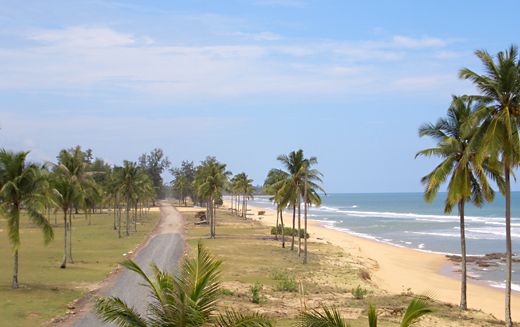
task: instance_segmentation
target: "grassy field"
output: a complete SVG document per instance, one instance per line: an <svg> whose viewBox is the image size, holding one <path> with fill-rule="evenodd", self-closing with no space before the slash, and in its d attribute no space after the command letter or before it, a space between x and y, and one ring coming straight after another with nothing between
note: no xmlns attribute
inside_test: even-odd
<svg viewBox="0 0 520 327"><path fill-rule="evenodd" d="M67 263L67 269L59 269L63 256L63 217L58 215L57 224L54 228L55 240L45 247L43 243L43 238L40 230L30 224L24 215L21 220L21 246L19 252L19 283L22 287L16 290L10 289L13 271L13 254L8 241L5 220L0 218L0 314L2 326L28 326L41 325L53 318L66 315L68 303L85 295L97 283L104 279L110 272L116 268L123 255L141 243L159 219L160 215L156 208L138 222L137 232L132 232L130 236L119 239L117 231L113 230L113 215L105 214L92 215L90 227L84 215L80 214L73 219L72 246L73 264ZM54 215L51 215L51 223L54 225Z"/></svg>
<svg viewBox="0 0 520 327"><path fill-rule="evenodd" d="M290 240L286 241L286 248L281 248L281 241L273 241L269 228L248 216L247 220L234 216L224 208L217 211L216 239L209 239L209 226L192 224L198 220L193 212L184 212L188 226L189 246L193 249L200 240L216 255L225 260L222 266L224 292L220 304L222 308L238 308L255 311L269 315L277 321L277 326L288 326L294 323L303 305L308 309L319 309L321 305L336 306L353 327L367 326L366 310L370 302L379 309L379 326L385 327L398 326L403 316L390 314L393 309L405 308L414 295L403 289L403 294L391 295L379 290L371 280L369 272L351 256L338 247L328 244L309 242L308 265L303 265L295 247L294 251L290 251ZM420 326L501 326L499 321L481 312L473 311L464 312L450 304L434 301L430 303L437 312L430 317L425 317ZM252 286L256 283L261 284L260 303L252 303ZM361 298L356 298L352 291L358 287L367 294ZM299 285L303 285L304 295L299 292Z"/></svg>

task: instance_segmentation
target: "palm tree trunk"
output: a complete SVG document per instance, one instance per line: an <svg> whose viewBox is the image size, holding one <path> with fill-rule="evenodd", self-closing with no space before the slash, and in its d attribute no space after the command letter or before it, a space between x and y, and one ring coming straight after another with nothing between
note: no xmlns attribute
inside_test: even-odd
<svg viewBox="0 0 520 327"><path fill-rule="evenodd" d="M295 231L295 227L296 209L296 205L294 202L293 209L293 213L292 230L292 236L291 251L295 250L294 249L294 245Z"/></svg>
<svg viewBox="0 0 520 327"><path fill-rule="evenodd" d="M298 256L300 256L301 250L301 198L300 189L298 186L297 196L298 194L298 235Z"/></svg>
<svg viewBox="0 0 520 327"><path fill-rule="evenodd" d="M60 267L61 268L66 268L67 249L67 209L64 209L64 253L62 263Z"/></svg>
<svg viewBox="0 0 520 327"><path fill-rule="evenodd" d="M116 230L117 230L116 217L115 202L115 197L114 200L114 205L113 220L113 229Z"/></svg>
<svg viewBox="0 0 520 327"><path fill-rule="evenodd" d="M282 248L285 248L285 238L283 217L283 210L280 210L280 216L282 228Z"/></svg>
<svg viewBox="0 0 520 327"><path fill-rule="evenodd" d="M19 288L18 281L18 250L16 250L14 254L14 268L12 284L11 288L13 289L17 289Z"/></svg>
<svg viewBox="0 0 520 327"><path fill-rule="evenodd" d="M126 214L126 236L129 236L129 226L130 220L129 215L130 205L129 190L127 189Z"/></svg>
<svg viewBox="0 0 520 327"><path fill-rule="evenodd" d="M308 174L308 170L306 170L305 180L304 197L304 257L303 264L307 264L307 202L308 204L307 197L307 184Z"/></svg>
<svg viewBox="0 0 520 327"><path fill-rule="evenodd" d="M72 210L69 210L69 263L73 263L72 254Z"/></svg>
<svg viewBox="0 0 520 327"><path fill-rule="evenodd" d="M275 225L276 227L275 240L278 240L278 233L279 225L278 227L279 223L279 210L277 210L277 212L276 225Z"/></svg>
<svg viewBox="0 0 520 327"><path fill-rule="evenodd" d="M466 252L465 231L464 210L465 202L464 198L459 201L458 205L460 220L461 247L461 297L460 308L463 310L467 310L467 273Z"/></svg>
<svg viewBox="0 0 520 327"><path fill-rule="evenodd" d="M511 292L512 270L512 254L511 231L511 221L510 214L511 216L510 207L511 203L510 194L510 169L506 163L504 175L505 179L505 189L506 211L505 219L506 221L506 281L505 304L505 318L507 327L512 327L513 323L511 317Z"/></svg>
<svg viewBox="0 0 520 327"><path fill-rule="evenodd" d="M134 232L137 232L136 226L137 218L137 203L136 201L134 208Z"/></svg>
<svg viewBox="0 0 520 327"><path fill-rule="evenodd" d="M121 213L120 196L120 192L118 192L118 238L122 238L121 231Z"/></svg>

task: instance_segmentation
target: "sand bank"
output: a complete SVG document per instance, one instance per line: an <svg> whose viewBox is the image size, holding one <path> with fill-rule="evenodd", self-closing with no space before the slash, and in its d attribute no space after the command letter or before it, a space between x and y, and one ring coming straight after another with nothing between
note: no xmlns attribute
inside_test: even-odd
<svg viewBox="0 0 520 327"><path fill-rule="evenodd" d="M322 227L318 222L309 220L308 229L311 241L329 243L341 247L352 255L370 271L373 280L378 287L391 293L398 293L410 291L416 294L430 291L434 293L438 300L456 305L460 304L460 282L458 278L447 276L439 273L448 262L443 255L432 254L385 244L351 235L346 233ZM504 320L505 296L504 291L469 282L467 292L467 299L468 307L492 314L499 319ZM267 225L276 226L276 212L255 207L248 206L248 213L255 213L247 217L262 221ZM514 321L520 320L520 294L512 294L512 317ZM284 220L287 226L292 222L292 216L284 214ZM265 215L257 216L258 211L265 211ZM229 201L224 201L224 205L229 207Z"/></svg>

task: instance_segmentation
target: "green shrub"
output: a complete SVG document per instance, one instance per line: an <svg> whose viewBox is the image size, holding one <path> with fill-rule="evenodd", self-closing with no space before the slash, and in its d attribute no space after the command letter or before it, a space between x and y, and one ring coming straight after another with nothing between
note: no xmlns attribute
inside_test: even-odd
<svg viewBox="0 0 520 327"><path fill-rule="evenodd" d="M357 288L353 288L352 291L352 293L355 299L363 299L363 297L367 294L367 290L360 287L360 285L358 285Z"/></svg>
<svg viewBox="0 0 520 327"><path fill-rule="evenodd" d="M260 296L260 292L263 288L263 285L261 284L257 281L255 284L255 285L250 286L250 288L252 295L251 297L248 296L249 299L252 303L259 304L261 300L265 299L265 297L264 295Z"/></svg>
<svg viewBox="0 0 520 327"><path fill-rule="evenodd" d="M282 280L286 278L287 278L287 276L284 271L276 269L273 269L271 275L272 279L275 280Z"/></svg>
<svg viewBox="0 0 520 327"><path fill-rule="evenodd" d="M285 227L284 230L285 237L286 236L291 236L292 234L293 229L289 227ZM276 227L272 227L271 229L271 233L272 235L276 235ZM304 238L305 231L302 229L300 231L300 238ZM281 223L278 228L278 234L281 235L282 228ZM296 237L297 235L297 229L294 229L295 233ZM309 234L307 232L306 237L307 238L309 238Z"/></svg>
<svg viewBox="0 0 520 327"><path fill-rule="evenodd" d="M276 290L280 291L293 292L297 292L299 288L298 284L295 279L296 278L286 276L286 277L279 282L276 287Z"/></svg>
<svg viewBox="0 0 520 327"><path fill-rule="evenodd" d="M230 296L234 295L234 292L228 289L224 288L223 288L220 290L221 294L226 295L230 295Z"/></svg>

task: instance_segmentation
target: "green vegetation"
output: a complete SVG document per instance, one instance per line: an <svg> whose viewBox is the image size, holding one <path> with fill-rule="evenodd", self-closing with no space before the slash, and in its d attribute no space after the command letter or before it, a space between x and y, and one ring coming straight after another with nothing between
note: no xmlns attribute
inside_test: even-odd
<svg viewBox="0 0 520 327"><path fill-rule="evenodd" d="M355 288L353 288L351 292L355 299L363 299L366 294L367 296L367 291L366 289L362 289L360 285L359 285Z"/></svg>
<svg viewBox="0 0 520 327"><path fill-rule="evenodd" d="M501 165L494 157L487 157L481 162L477 161L476 151L469 146L471 141L478 131L477 120L472 119L473 115L481 109L482 104L478 104L472 97L461 97L453 96L453 101L448 110L447 117L439 119L435 125L428 123L421 126L419 130L419 136L429 136L438 142L437 147L420 151L415 155L434 156L439 157L444 160L430 173L421 179L425 187L424 199L429 203L433 202L441 185L449 178L447 198L445 202L445 213L450 213L457 204L460 220L461 250L462 257L461 268L462 281L461 286L461 299L460 306L462 310L467 310L466 289L467 280L466 265L466 253L464 212L465 204L468 200L478 207L482 206L485 201L491 202L494 198L494 192L487 180L486 175L490 176L503 189L503 179L501 175Z"/></svg>
<svg viewBox="0 0 520 327"><path fill-rule="evenodd" d="M326 193L316 182L322 183L321 177L322 175L318 170L309 168L317 163L317 157L305 158L302 150L293 151L287 155L281 155L276 158L284 167L286 171L279 169L273 169L269 172L264 184L264 192L273 195L271 199L277 206L279 213L285 208L293 208L293 214L291 250L294 250L294 243L295 233L298 238L298 256L300 256L301 250L301 203L303 198L304 206L304 222L303 235L307 235L307 207L313 204L317 206L321 205L321 199L317 192L320 191ZM307 264L307 238L304 238L304 256L303 263ZM298 208L298 233L295 228L296 208ZM286 244L282 242L282 248ZM282 228L284 235L286 231Z"/></svg>
<svg viewBox="0 0 520 327"><path fill-rule="evenodd" d="M255 284L250 286L251 296L249 296L246 294L251 302L257 304L259 304L261 300L265 300L265 296L261 296L260 294L260 290L261 292L263 288L263 284L262 284L257 281Z"/></svg>
<svg viewBox="0 0 520 327"><path fill-rule="evenodd" d="M63 244L59 242L50 242L46 247L42 247L42 238L38 228L28 221L28 217L24 212L20 218L21 247L19 284L20 288L16 290L10 289L10 277L12 277L12 253L10 248L4 246L0 248L0 308L0 315L5 326L34 326L57 317L66 316L67 304L84 296L118 267L118 262L125 258L124 254L130 254L135 247L144 240L160 218L159 211L151 211L138 222L140 228L129 236L121 239L113 231L111 214L92 214L91 225L84 214L73 215L74 231L75 236L72 242L75 256L74 264L69 264L66 269L59 269L63 253ZM0 244L7 244L7 222L0 218ZM52 225L56 234L61 235L63 231L63 221L58 219L58 225Z"/></svg>
<svg viewBox="0 0 520 327"><path fill-rule="evenodd" d="M289 227L282 228L282 225L280 224L277 231L276 227L271 227L271 235L276 235L282 231L283 228L283 234L292 235L293 231L296 235L297 237L298 233L297 230L293 229ZM304 238L305 232L305 230L300 230L300 238ZM309 238L309 234L307 232L306 237L307 238Z"/></svg>
<svg viewBox="0 0 520 327"><path fill-rule="evenodd" d="M216 305L220 295L221 284L219 277L221 272L219 268L222 262L218 260L199 243L194 258L186 258L180 269L178 276L173 276L166 272L161 271L154 265L150 266L154 276L147 276L136 263L130 260L123 262L122 265L128 269L142 276L151 293L153 300L148 303L147 315L140 315L123 301L117 298L98 297L95 308L97 315L105 321L114 323L120 326L202 326L210 323L216 326L230 326L259 327L272 325L270 319L264 315L243 313L233 310L227 310L225 315L219 314L216 318L212 313L217 309ZM252 302L259 303L260 299L259 292L262 288L261 284L257 283L250 288L253 293Z"/></svg>

